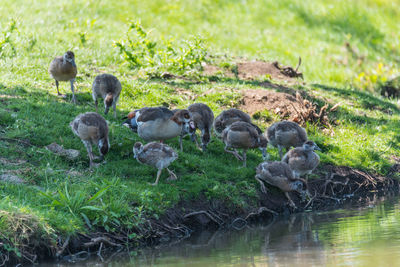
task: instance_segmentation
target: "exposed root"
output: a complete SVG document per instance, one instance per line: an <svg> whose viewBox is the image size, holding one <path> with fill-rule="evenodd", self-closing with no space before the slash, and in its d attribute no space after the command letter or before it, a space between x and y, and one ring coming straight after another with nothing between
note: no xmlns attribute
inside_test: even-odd
<svg viewBox="0 0 400 267"><path fill-rule="evenodd" d="M340 103L335 104L328 112L328 103L322 107L317 112L317 106L308 100L303 98L299 92L296 92L296 97L297 107L292 103L290 103L297 114L291 119L301 125L305 125L308 122L312 122L320 124L326 127L332 131L332 126L328 117L328 113L336 111L340 104Z"/></svg>
<svg viewBox="0 0 400 267"><path fill-rule="evenodd" d="M105 243L111 246L118 247L122 246L122 245L111 241L108 237L102 236L101 237L93 238L92 237L91 241L83 244L85 248L86 247L91 247L97 245L99 245L101 243Z"/></svg>
<svg viewBox="0 0 400 267"><path fill-rule="evenodd" d="M195 216L201 214L205 215L211 220L214 222L220 227L224 224L224 221L220 218L218 216L214 216L209 213L209 212L202 210L200 211L192 212L183 216L184 219L186 219L192 216Z"/></svg>

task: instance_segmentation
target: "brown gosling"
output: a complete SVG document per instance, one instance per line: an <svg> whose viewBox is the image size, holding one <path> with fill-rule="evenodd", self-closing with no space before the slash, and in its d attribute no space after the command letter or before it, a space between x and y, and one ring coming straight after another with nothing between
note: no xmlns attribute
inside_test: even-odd
<svg viewBox="0 0 400 267"><path fill-rule="evenodd" d="M128 114L128 119L126 122L132 129L137 128L137 132L140 137L146 141L158 141L163 142L164 140L173 138L179 136L184 132L188 132L187 128L189 127L189 123L191 120L189 111L185 109L176 111L175 113L164 107L145 107ZM180 149L183 150L182 140L180 138Z"/></svg>
<svg viewBox="0 0 400 267"><path fill-rule="evenodd" d="M72 98L72 102L76 104L76 100L74 92L74 84L75 78L77 74L77 67L75 63L75 57L73 51L68 51L62 56L58 56L54 58L49 67L49 72L51 76L55 79L56 84L57 92L59 96L61 95L59 91L59 81L70 81L71 89L73 95Z"/></svg>
<svg viewBox="0 0 400 267"><path fill-rule="evenodd" d="M303 175L306 175L306 179L308 178L307 175L311 174L313 170L317 167L320 161L320 157L313 150L321 150L314 142L309 140L304 143L302 147L298 147L293 149L286 153L282 159L282 161L288 164L292 170L294 177L299 178Z"/></svg>
<svg viewBox="0 0 400 267"><path fill-rule="evenodd" d="M262 132L259 127L253 124L249 115L242 111L234 108L230 108L232 109L226 110L224 111L215 118L214 123L214 130L217 136L219 137L221 136L224 129L233 123L237 121L243 121L252 124L257 130L261 135Z"/></svg>
<svg viewBox="0 0 400 267"><path fill-rule="evenodd" d="M211 109L206 105L202 103L196 103L188 106L188 111L190 112L191 118L194 124L193 126L191 125L189 132L190 132L191 138L196 144L199 149L199 145L197 139L196 133L196 129L199 129L201 132L201 147L202 151L206 151L207 146L211 139L211 131L213 127L214 115Z"/></svg>
<svg viewBox="0 0 400 267"><path fill-rule="evenodd" d="M309 195L307 188L307 184L305 180L295 178L292 171L287 163L283 162L275 161L273 162L264 162L258 165L256 169L256 174L255 179L260 183L262 192L266 193L267 191L265 187L264 182L276 187L283 191L289 202L292 207L297 208L293 201L289 196L289 192L293 191L297 191L301 196L303 200Z"/></svg>
<svg viewBox="0 0 400 267"><path fill-rule="evenodd" d="M178 158L178 154L170 147L168 145L156 142L152 142L145 145L139 142L136 142L133 148L134 158L136 158L139 163L148 165L154 167L158 169L156 179L152 185L157 185L159 181L160 176L163 169L166 168L170 175L169 180L176 180L177 176L170 170L168 168L169 165Z"/></svg>
<svg viewBox="0 0 400 267"><path fill-rule="evenodd" d="M101 155L99 159L104 160L104 156L108 153L110 147L108 135L108 127L107 123L104 118L100 115L91 111L86 113L80 114L70 123L70 126L75 135L76 135L81 139L85 146L87 150L90 162L90 169L94 166L93 162L96 157L94 155L92 151L92 143L98 146Z"/></svg>
<svg viewBox="0 0 400 267"><path fill-rule="evenodd" d="M107 114L112 105L114 113L114 118L116 118L116 105L118 101L121 90L122 89L120 81L113 75L109 74L101 74L96 76L93 83L92 88L92 96L95 103L96 108L96 112L98 112L98 98L104 98L104 103L105 109L104 113Z"/></svg>
<svg viewBox="0 0 400 267"><path fill-rule="evenodd" d="M262 155L264 160L267 158L267 154L266 149L268 143L266 138L261 134L259 134L256 128L252 124L245 122L241 121L237 121L232 124L225 129L222 134L222 139L225 144L225 151L234 155L238 160L243 161L243 167L246 167L246 153L248 149L253 148L258 148L262 151ZM240 156L236 150L236 148L243 148L243 156ZM229 148L235 148L232 152Z"/></svg>
<svg viewBox="0 0 400 267"><path fill-rule="evenodd" d="M280 157L281 159L283 155L282 149L285 148L287 151L291 147L298 147L303 145L307 140L307 134L304 128L300 127L297 123L289 121L284 120L284 121L277 122L271 125L267 130L267 138L269 143L273 146L278 148Z"/></svg>

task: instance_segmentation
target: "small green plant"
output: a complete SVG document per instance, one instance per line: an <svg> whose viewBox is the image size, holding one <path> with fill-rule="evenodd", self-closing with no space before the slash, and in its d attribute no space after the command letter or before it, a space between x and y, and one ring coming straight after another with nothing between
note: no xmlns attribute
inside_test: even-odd
<svg viewBox="0 0 400 267"><path fill-rule="evenodd" d="M106 193L110 186L105 187L101 189L88 199L87 192L79 190L72 192L68 189L67 183L66 182L63 191L59 189L55 194L48 192L40 191L39 193L51 202L47 205L53 209L56 208L61 209L68 212L75 217L82 217L91 229L92 225L89 219L89 213L95 211L99 212L104 211L98 203L98 200Z"/></svg>
<svg viewBox="0 0 400 267"><path fill-rule="evenodd" d="M7 29L2 32L3 37L0 37L0 58L5 56L6 54L7 49L8 47L11 51L10 57L11 56L15 56L16 54L16 49L11 40L11 39L13 32L17 30L17 24L15 20L13 18L9 23Z"/></svg>
<svg viewBox="0 0 400 267"><path fill-rule="evenodd" d="M178 43L170 39L159 41L152 41L149 36L152 31L146 31L141 25L140 21L132 22L131 23L126 34L126 39L114 42L114 46L118 48L120 53L125 61L133 68L149 68L156 72L159 71L166 71L183 72L192 69L196 67L200 67L202 62L204 62L207 52L202 38L198 37L194 37L189 40L184 40Z"/></svg>
<svg viewBox="0 0 400 267"><path fill-rule="evenodd" d="M79 34L80 41L82 45L82 46L86 46L85 45L87 41L87 39L86 32L81 32L77 33Z"/></svg>

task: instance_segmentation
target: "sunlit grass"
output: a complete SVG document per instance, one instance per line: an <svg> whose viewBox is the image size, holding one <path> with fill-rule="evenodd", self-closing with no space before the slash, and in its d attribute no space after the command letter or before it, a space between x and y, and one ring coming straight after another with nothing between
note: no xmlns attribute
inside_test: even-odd
<svg viewBox="0 0 400 267"><path fill-rule="evenodd" d="M258 82L247 82L234 79L202 79L200 83L178 80L149 79L142 70L133 70L124 62L113 43L124 37L130 20L139 20L155 39L174 38L180 41L199 34L206 40L209 54L218 56L215 60L219 65L231 68L239 55L251 59L277 60L282 64L295 66L300 55L303 63L300 68L307 84L296 89L305 90L314 102L335 104L341 102L339 110L330 115L334 121L333 132L327 133L314 124L306 126L310 136L323 150L321 154L322 163L351 166L386 175L393 162L392 156L400 157L400 113L398 101L384 99L368 88L382 78L398 73L400 25L398 21L400 3L395 1L227 1L43 1L34 1L29 5L24 1L3 0L0 6L0 32L7 31L7 26L14 18L17 27L4 47L0 62L0 135L9 139L28 140L33 145L25 145L0 139L0 156L11 160L22 159L28 161L22 165L0 164L1 169L14 172L28 181L25 185L0 184L0 210L10 211L9 204L33 213L47 223L55 232L67 235L90 230L90 226L113 231L120 227L138 227L145 217L158 216L177 203L201 198L220 201L236 212L257 204L256 184L254 180L254 169L261 160L260 152L249 151L248 168L239 168L242 164L223 152L223 144L215 139L210 143L209 152L202 153L187 139L184 143L184 151L171 166L180 179L168 184L164 173L158 187L152 187L147 183L154 182L156 170L139 164L132 158L132 145L141 138L121 125L121 118L134 108L163 105L181 109L194 102L189 96L197 96L196 101L208 104L217 115L224 109L238 105L242 89L262 89ZM109 116L111 150L107 157L107 163L90 174L86 150L67 125L79 113L95 110L91 95L92 80L101 72L112 73L120 79L123 88L118 107L118 119ZM57 98L54 82L47 72L48 65L54 56L63 54L68 49L75 51L79 74L76 80L78 105L69 104L70 93L69 84L61 83L61 91L68 94L67 100ZM76 161L70 161L54 155L42 147L56 141L65 147L80 150L82 156ZM82 196L86 201L105 187L109 187L102 197L90 204L96 208L85 212L85 216L70 211L67 206ZM57 198L65 194L66 186L71 198L63 206L55 205L38 191L43 190ZM357 51L356 56L345 48L346 41ZM178 140L166 141L171 147L178 148ZM277 150L270 149L271 159L278 159ZM7 225L0 221L0 232L7 231ZM257 119L258 124L264 129L269 125ZM276 120L277 116L262 114Z"/></svg>

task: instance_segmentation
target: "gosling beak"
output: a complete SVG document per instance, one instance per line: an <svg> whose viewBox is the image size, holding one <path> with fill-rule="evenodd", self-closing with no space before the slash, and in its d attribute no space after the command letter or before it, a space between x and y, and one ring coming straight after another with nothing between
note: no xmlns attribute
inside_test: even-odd
<svg viewBox="0 0 400 267"><path fill-rule="evenodd" d="M314 147L314 150L317 150L322 151L321 148L319 148L316 144Z"/></svg>

